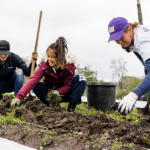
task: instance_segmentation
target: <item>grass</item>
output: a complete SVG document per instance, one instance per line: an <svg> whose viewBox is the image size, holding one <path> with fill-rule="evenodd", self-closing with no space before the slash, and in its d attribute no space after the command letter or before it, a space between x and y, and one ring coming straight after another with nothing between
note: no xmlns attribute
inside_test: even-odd
<svg viewBox="0 0 150 150"><path fill-rule="evenodd" d="M75 110L77 113L88 114L94 114L99 113L103 114L103 112L102 111L98 111L93 108L92 108L88 110L87 103L83 103L85 102L81 103L79 106L78 104ZM67 109L69 103L62 103L60 104L62 108L63 107Z"/></svg>
<svg viewBox="0 0 150 150"><path fill-rule="evenodd" d="M13 110L9 113L7 113L7 116L0 115L0 125L8 124L12 125L19 124L28 124L22 120L19 119L14 117L15 113L15 109ZM17 107L16 109L18 109Z"/></svg>
<svg viewBox="0 0 150 150"><path fill-rule="evenodd" d="M131 113L132 114L128 114L125 116L121 115L118 111L118 110L111 112L112 113L107 112L105 113L106 115L108 118L110 117L116 120L118 123L124 121L122 120L132 119L131 123L136 124L140 124L141 120L142 119L143 119L141 115L139 115L136 108L134 108ZM87 103L81 103L79 106L78 104L75 110L77 113L88 114L95 114L97 113L104 114L104 112L103 112L100 110L98 111L93 108L92 108L88 110L88 108ZM61 103L61 107L65 107L67 109L69 103Z"/></svg>
<svg viewBox="0 0 150 150"><path fill-rule="evenodd" d="M108 118L110 117L115 119L118 123L123 121L124 120L131 119L131 122L134 124L140 124L142 117L142 116L138 114L136 107L131 113L125 116L121 115L117 110L110 113L108 112L105 113ZM6 124L14 125L17 124L25 124L27 125L29 123L22 121L24 120L23 117L20 119L14 117L15 113L15 110L20 108L24 106L18 106L18 107L12 110L11 112L7 113L7 116L0 115L0 126L2 126L2 128L6 128ZM99 138L91 140L90 144L85 137L82 138L81 141L82 142L86 143L86 146L88 149L91 143L93 148L93 149L97 147L102 147L106 141L107 138L102 134L101 134ZM81 103L79 106L78 104L75 110L77 113L88 114L104 114L104 112L95 110L94 108L88 109L87 103ZM54 131L44 130L45 129L41 130L37 133L34 134L38 135L42 135L42 133L47 133L47 137L46 135L43 139L43 145L48 145L51 141L53 135L57 135L58 133ZM131 149L135 147L136 146L132 143L128 144L124 144L117 139L117 137L116 137L113 142L111 148L112 149L116 150L122 148L123 146L129 148L127 149ZM73 130L70 130L70 132L67 136L63 137L55 142L55 146L56 145L62 142L71 135L73 136ZM144 144L149 144L148 138L148 134L143 134L142 139ZM28 134L29 130L28 132L27 126L22 129L22 131L25 135ZM69 103L60 103L61 107L63 107L67 109ZM38 116L42 116L42 112L43 111L39 112ZM11 135L7 135L6 133L7 138L10 138ZM43 148L41 145L40 149L42 150ZM82 119L80 119L80 122L82 122ZM36 100L38 100L37 97ZM12 94L11 95L14 97ZM8 95L7 93L6 95ZM91 137L92 139L92 136Z"/></svg>
<svg viewBox="0 0 150 150"><path fill-rule="evenodd" d="M4 96L2 97L7 96L13 96L11 97L15 98L15 95L13 94L6 93L2 94Z"/></svg>
<svg viewBox="0 0 150 150"><path fill-rule="evenodd" d="M124 121L122 120L132 119L131 123L138 124L140 124L141 120L142 119L143 119L141 115L139 115L136 108L132 110L131 114L127 114L126 116L121 115L117 110L113 112L109 113L109 112L104 113L107 114L105 115L109 118L110 117L116 120L118 123ZM0 123L2 124L6 123L15 124L20 124L25 123L22 118L22 120L21 120L17 118L14 118L15 110L12 110L8 115L4 117L5 116L0 115ZM78 104L75 110L78 113L87 114L91 115L89 114L94 114L98 113L101 114L105 114L100 110L98 111L93 108L92 108L88 110L88 108L87 103L84 103L84 102L79 105ZM63 107L67 109L69 103L60 103L61 107ZM14 94L3 94L3 96L7 96L6 95L15 97ZM21 106L17 108L15 109L21 108ZM41 114L42 113L37 114L40 116ZM38 98L35 99L38 100Z"/></svg>

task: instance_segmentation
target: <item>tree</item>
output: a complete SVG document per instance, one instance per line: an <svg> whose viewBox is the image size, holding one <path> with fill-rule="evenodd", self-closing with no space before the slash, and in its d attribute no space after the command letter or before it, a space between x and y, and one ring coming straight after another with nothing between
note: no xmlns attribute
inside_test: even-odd
<svg viewBox="0 0 150 150"><path fill-rule="evenodd" d="M87 82L98 82L97 77L97 71L92 71L91 67L92 66L88 65L83 68L80 67L80 65L78 65L76 70L76 74L83 74L85 77ZM84 90L86 91L82 94L85 96L87 95L87 89Z"/></svg>
<svg viewBox="0 0 150 150"><path fill-rule="evenodd" d="M83 74L85 77L87 82L98 82L97 77L97 71L93 71L92 72L91 67L92 66L88 65L83 68L80 68L79 64L77 67L76 74Z"/></svg>
<svg viewBox="0 0 150 150"><path fill-rule="evenodd" d="M128 63L122 58L124 57L119 57L121 58L118 58L111 60L110 67L112 70L112 78L118 81L118 87L119 89L123 89L123 85L122 81L124 76L126 75L127 71L126 64Z"/></svg>
<svg viewBox="0 0 150 150"><path fill-rule="evenodd" d="M124 76L122 80L123 88L123 89L118 90L116 96L117 99L121 99L126 95L140 84L144 78L144 76L140 77L128 76Z"/></svg>
<svg viewBox="0 0 150 150"><path fill-rule="evenodd" d="M100 80L97 81L99 82L106 82L102 79Z"/></svg>

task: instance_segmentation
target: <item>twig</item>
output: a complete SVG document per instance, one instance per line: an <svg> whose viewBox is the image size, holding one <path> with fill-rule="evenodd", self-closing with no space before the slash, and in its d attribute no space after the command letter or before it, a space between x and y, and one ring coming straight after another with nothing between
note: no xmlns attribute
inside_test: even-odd
<svg viewBox="0 0 150 150"><path fill-rule="evenodd" d="M27 122L31 125L36 126L42 128L49 129L46 127L42 126L31 123Z"/></svg>

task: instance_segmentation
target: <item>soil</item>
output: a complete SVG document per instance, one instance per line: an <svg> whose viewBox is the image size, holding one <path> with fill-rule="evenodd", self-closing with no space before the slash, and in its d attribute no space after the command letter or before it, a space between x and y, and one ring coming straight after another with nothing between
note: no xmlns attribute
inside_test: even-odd
<svg viewBox="0 0 150 150"><path fill-rule="evenodd" d="M58 107L52 108L45 106L41 101L37 100L30 99L30 97L26 97L21 103L21 106L16 109L11 107L10 108L10 104L12 97L6 96L1 100L0 106L0 114L6 116L7 116L7 113L15 109L15 117L28 122L28 124L0 124L0 137L6 138L24 145L41 150L107 150L117 149L126 150L130 149L137 150L145 150L150 148L150 116L145 116L145 118L141 120L140 125L134 124L131 123L132 119L125 120L119 123L112 118L108 118L105 114L98 113L89 115L73 112L74 113L68 113L65 108ZM112 111L117 108L116 102L111 108ZM130 143L134 143L134 146Z"/></svg>

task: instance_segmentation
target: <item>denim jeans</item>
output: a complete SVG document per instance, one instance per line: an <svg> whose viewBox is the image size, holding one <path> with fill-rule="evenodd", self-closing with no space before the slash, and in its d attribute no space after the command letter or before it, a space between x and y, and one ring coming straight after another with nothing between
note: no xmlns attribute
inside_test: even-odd
<svg viewBox="0 0 150 150"><path fill-rule="evenodd" d="M81 102L81 97L83 93L85 90L87 83L84 76L82 75L76 75L73 80L71 85L72 87L71 94L69 95L62 96L62 101L60 102L70 102L74 104L80 104ZM42 82L39 82L33 89L33 91L38 98L46 105L48 106L48 102L46 100L46 98L45 98L50 88L51 89L58 90L50 85L46 84Z"/></svg>
<svg viewBox="0 0 150 150"><path fill-rule="evenodd" d="M22 87L24 82L24 76L23 71L21 72L16 72L17 68L14 72L14 73L11 78L7 83L3 82L0 82L0 100L2 97L1 93L2 94L7 92L10 93L8 92L13 92L14 90L14 95L16 96L18 92Z"/></svg>

